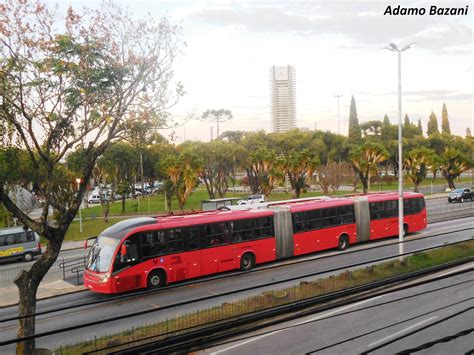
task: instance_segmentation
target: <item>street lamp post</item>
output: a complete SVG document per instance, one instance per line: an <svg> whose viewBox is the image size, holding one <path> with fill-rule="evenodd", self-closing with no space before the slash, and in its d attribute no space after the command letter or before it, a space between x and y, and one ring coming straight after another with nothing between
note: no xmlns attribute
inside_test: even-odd
<svg viewBox="0 0 474 355"><path fill-rule="evenodd" d="M402 104L401 81L401 52L406 51L415 44L413 43L409 44L400 49L393 43L390 43L388 47L384 48L392 51L397 52L398 60L398 157L399 162L398 166L399 184L398 193L399 191L399 253L403 255L403 240L404 234L403 211L403 166L402 143Z"/></svg>
<svg viewBox="0 0 474 355"><path fill-rule="evenodd" d="M79 208L79 219L80 233L84 232L83 231L82 224L82 216L81 207L82 203L81 201ZM78 194L79 192L80 184L81 180L82 179L78 178L76 180L78 187Z"/></svg>

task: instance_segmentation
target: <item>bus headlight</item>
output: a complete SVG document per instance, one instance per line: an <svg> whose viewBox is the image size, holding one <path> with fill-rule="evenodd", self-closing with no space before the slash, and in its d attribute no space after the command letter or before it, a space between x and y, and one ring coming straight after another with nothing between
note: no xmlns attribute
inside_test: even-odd
<svg viewBox="0 0 474 355"><path fill-rule="evenodd" d="M110 274L105 274L99 281L99 283L106 283L110 277Z"/></svg>

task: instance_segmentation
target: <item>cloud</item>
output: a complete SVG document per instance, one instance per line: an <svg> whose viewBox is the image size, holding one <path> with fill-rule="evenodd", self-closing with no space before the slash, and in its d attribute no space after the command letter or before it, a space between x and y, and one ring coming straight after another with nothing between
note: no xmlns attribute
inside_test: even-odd
<svg viewBox="0 0 474 355"><path fill-rule="evenodd" d="M330 2L314 1L309 4L302 2L293 2L289 5L284 6L280 5L256 6L249 4L240 5L235 3L225 7L212 7L198 9L189 15L192 19L216 26L238 26L250 32L288 33L301 36L316 35L343 36L351 40L353 46L380 46L394 40L417 42L419 47L438 52L468 53L472 48L472 25L462 16L451 16L447 17L433 16L383 16L388 3L368 1L336 1ZM429 4L425 2L412 3L411 6L423 7L428 8ZM451 2L451 6L465 7L465 4Z"/></svg>

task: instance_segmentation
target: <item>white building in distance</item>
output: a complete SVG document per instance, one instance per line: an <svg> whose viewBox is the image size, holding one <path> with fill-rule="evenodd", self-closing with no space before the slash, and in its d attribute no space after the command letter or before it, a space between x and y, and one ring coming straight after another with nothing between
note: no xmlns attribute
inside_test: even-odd
<svg viewBox="0 0 474 355"><path fill-rule="evenodd" d="M271 107L271 111L273 131L277 133L284 132L296 128L296 111L295 88L295 69L289 65L278 67L274 66L270 68L270 85Z"/></svg>

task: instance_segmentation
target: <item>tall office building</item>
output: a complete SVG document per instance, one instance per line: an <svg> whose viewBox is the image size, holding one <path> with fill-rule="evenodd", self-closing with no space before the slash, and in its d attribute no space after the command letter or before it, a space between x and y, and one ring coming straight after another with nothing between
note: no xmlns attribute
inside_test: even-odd
<svg viewBox="0 0 474 355"><path fill-rule="evenodd" d="M289 65L287 66L277 67L273 66L270 70L271 110L273 130L276 133L288 131L296 127L296 113L295 90L295 69Z"/></svg>

